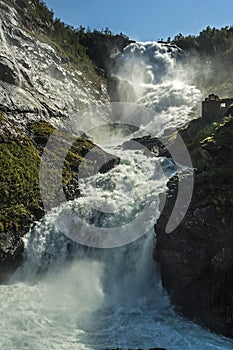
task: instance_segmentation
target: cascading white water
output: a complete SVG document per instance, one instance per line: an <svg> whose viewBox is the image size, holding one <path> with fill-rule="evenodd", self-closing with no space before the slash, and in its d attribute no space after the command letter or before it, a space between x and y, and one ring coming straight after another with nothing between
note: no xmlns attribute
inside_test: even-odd
<svg viewBox="0 0 233 350"><path fill-rule="evenodd" d="M153 223L159 216L159 193L165 191L167 178L175 171L168 160L148 156L141 150L124 150L108 146L112 153L121 157L121 164L106 174L98 174L81 182L82 198L64 204L53 210L29 232L25 240L25 248L26 262L15 274L7 285L0 287L0 299L2 315L0 319L1 338L0 342L1 348L22 350L63 349L95 349L116 348L129 349L163 347L169 350L232 349L232 341L210 333L198 326L176 315L162 286L152 255L154 243ZM135 90L140 103L151 107L155 112L150 120L129 120L129 124L142 125L153 132L161 132L164 128L179 125L189 118L194 103L200 94L194 87L182 81L181 70L177 79L175 57L178 49L166 47L156 43L136 43L125 49L123 56L119 57L121 69L119 75L129 80ZM148 232L144 232L141 238L130 244L110 249L87 248L70 239L74 233L84 234L87 223L95 227L98 234L98 227L109 229L123 225L133 220L143 209L147 198L154 204L153 222L147 217ZM106 208L106 202L108 210L98 215L95 208ZM115 143L110 140L109 144Z"/></svg>
<svg viewBox="0 0 233 350"><path fill-rule="evenodd" d="M179 127L192 119L193 115L192 111L194 110L198 113L196 109L201 99L200 91L190 82L192 67L184 69L183 64L184 53L176 46L153 42L140 43L140 42L129 45L117 59L115 70L118 78L128 81L132 87L136 98L136 103L155 110L154 118L147 120L140 120L141 124L147 128L152 134L160 135L164 129L171 127Z"/></svg>

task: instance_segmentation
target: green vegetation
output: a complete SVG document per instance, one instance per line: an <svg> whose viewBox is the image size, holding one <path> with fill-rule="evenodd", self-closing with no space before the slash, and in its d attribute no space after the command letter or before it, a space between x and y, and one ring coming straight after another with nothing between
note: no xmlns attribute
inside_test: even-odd
<svg viewBox="0 0 233 350"><path fill-rule="evenodd" d="M0 165L1 169L0 178L0 232L11 232L23 234L27 232L30 223L37 218L43 216L43 206L40 193L39 180L39 175L41 163L41 155L45 150L45 146L50 136L55 131L59 141L54 143L46 152L50 159L51 168L49 168L47 176L55 176L57 173L56 165L58 160L63 159L64 145L68 142L71 146L65 157L62 172L62 182L64 191L67 199L72 199L79 196L78 180L80 163L82 163L82 176L90 176L99 171L99 159L101 165L108 161L108 155L91 141L87 139L73 136L62 131L58 131L51 125L43 121L31 123L27 126L29 137L13 126L14 132L11 132L7 121L2 113L0 113L0 128L1 132L0 141ZM93 148L89 161L85 161L85 156ZM56 193L54 193L54 198L50 198L52 205L56 204ZM0 240L5 236L0 236Z"/></svg>
<svg viewBox="0 0 233 350"><path fill-rule="evenodd" d="M31 215L38 209L40 208L40 200L38 178L38 172L40 159L39 154L29 138L25 137L19 137L16 139L0 143L0 165L1 169L0 178L0 231L18 231L25 222L30 220Z"/></svg>
<svg viewBox="0 0 233 350"><path fill-rule="evenodd" d="M233 75L233 26L226 26L220 29L208 27L200 32L198 36L190 35L184 37L181 33L174 37L173 42L181 48L190 52L191 54L200 59L201 65L197 65L196 74L196 79L195 83L203 88L205 88L214 93L221 95L233 95L233 85L232 81Z"/></svg>
<svg viewBox="0 0 233 350"><path fill-rule="evenodd" d="M87 48L87 54L92 60L96 66L102 69L107 70L109 69L108 65L111 55L116 52L122 51L124 47L128 45L130 41L128 37L121 33L117 35L113 35L111 31L107 28L101 32L96 30L91 31L89 28L85 31L85 29L81 26L78 30L79 40L82 45Z"/></svg>
<svg viewBox="0 0 233 350"><path fill-rule="evenodd" d="M62 181L64 186L68 186L72 182L74 178L77 178L79 170L78 168L81 163L86 163L84 158L88 151L94 147L93 142L87 139L78 137L76 138L68 133L61 131L55 130L55 128L46 122L40 121L42 122L35 122L31 123L28 127L30 134L35 146L41 155L50 136L54 131L56 132L53 145L46 149L47 155L51 156L51 161L55 163L58 159L63 159L64 147L64 142L71 144L71 146L66 155L64 162L63 173L63 177ZM89 164L89 176L92 169L93 164ZM101 151L99 148L99 152Z"/></svg>
<svg viewBox="0 0 233 350"><path fill-rule="evenodd" d="M219 122L214 122L211 124L205 125L205 121L201 120L201 119L191 122L188 128L184 128L181 132L182 138L184 138L191 156L194 168L196 168L198 172L195 183L196 200L198 200L198 207L213 205L224 211L229 210L229 208L233 206L233 186L232 181L233 165L232 161L233 151L232 136L233 120L233 116L228 115ZM196 124L199 124L204 123L199 129Z"/></svg>
<svg viewBox="0 0 233 350"><path fill-rule="evenodd" d="M43 152L43 148L46 144L48 140L50 135L52 134L55 129L55 128L46 122L42 121L40 122L35 122L31 123L28 127L30 135L36 146L40 152L41 153Z"/></svg>
<svg viewBox="0 0 233 350"><path fill-rule="evenodd" d="M100 83L102 78L97 72L95 65L99 68L106 68L104 62L104 56L110 59L110 52L113 46L118 45L120 50L129 43L129 39L121 33L117 35L113 35L111 31L107 28L101 31L86 29L82 26L76 29L69 25L67 25L58 18L54 18L54 14L52 10L49 10L44 1L40 0L17 0L16 3L11 0L7 0L13 6L17 7L17 10L23 22L24 27L31 33L33 32L36 37L42 41L44 41L53 46L58 52L63 59L65 63L75 67L85 73L87 77L94 83Z"/></svg>
<svg viewBox="0 0 233 350"><path fill-rule="evenodd" d="M202 56L206 58L206 56L216 56L220 57L227 63L233 63L233 26L226 26L220 29L212 28L209 25L207 28L201 31L199 35L195 36L191 35L184 37L181 33L174 37L173 42L183 49L188 50L195 50Z"/></svg>

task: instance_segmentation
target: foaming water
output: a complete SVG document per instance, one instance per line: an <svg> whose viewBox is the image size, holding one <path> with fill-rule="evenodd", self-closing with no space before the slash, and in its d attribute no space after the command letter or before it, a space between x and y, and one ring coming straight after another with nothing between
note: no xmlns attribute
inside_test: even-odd
<svg viewBox="0 0 233 350"><path fill-rule="evenodd" d="M93 251L88 253L85 258L77 255L75 260L62 266L57 270L53 268L44 276L33 283L28 280L1 287L1 294L2 316L0 320L1 332L1 347L9 349L78 349L100 349L121 347L125 349L150 348L154 346L159 346L174 350L187 349L232 349L232 342L222 337L211 334L200 327L176 315L171 306L168 298L162 289L157 271L152 259L151 252L153 237L152 231L147 236L129 246L100 252Z"/></svg>
<svg viewBox="0 0 233 350"><path fill-rule="evenodd" d="M1 349L34 350L55 349L60 350L64 349L97 350L108 348L136 349L143 348L163 347L169 350L210 350L214 349L229 350L233 348L233 341L216 335L180 317L175 313L168 297L162 287L160 277L153 259L153 249L156 238L152 227L160 215L159 206L159 193L166 191L166 181L176 170L169 160L148 155L142 150L123 150L114 146L114 133L118 140L122 133L114 129L106 138L99 135L100 145L104 144L111 153L121 158L121 163L106 174L99 174L80 181L82 197L65 203L49 212L44 218L33 227L25 238L25 263L16 272L7 285L0 286L0 299L1 309L0 326L1 332L0 345ZM169 47L154 43L139 43L128 46L120 58L122 70L119 75L130 81L142 106L150 105L153 112L142 115L141 110L137 113L132 109L122 120L138 127L142 124L145 129L158 134L168 127L179 125L189 118L193 104L198 98L199 92L185 81L182 81L176 61L179 51L176 47ZM112 239L113 234L117 248L97 249L98 241ZM125 235L131 239L129 244L120 244ZM88 237L89 247L79 244ZM130 226L139 216L138 225ZM148 211L147 202L152 210ZM135 67L131 64L135 58Z"/></svg>
<svg viewBox="0 0 233 350"><path fill-rule="evenodd" d="M110 249L87 248L70 239L66 234L72 231L74 217L80 221L92 221L93 213L88 206L97 200L98 206L111 201L114 208L122 204L117 195L124 196L125 187L119 187L116 174L124 175L126 184L130 181L132 186L138 190L138 196L127 202L123 218L121 211L114 210L114 217L100 217L95 221L96 229L101 226L109 227L114 219L114 224L132 220L144 199L148 194L144 186L145 178L149 179L149 185L155 189L151 194L152 200L159 204L158 194L164 189L168 174L159 171L155 174L155 165L163 160L145 156L142 152L133 155L133 151L125 151L119 168L113 169L107 174L88 179L82 185L86 190L83 198L67 203L51 212L29 232L25 239L27 261L16 273L7 286L1 286L0 304L3 305L0 326L3 331L0 342L2 348L39 350L46 349L100 349L120 347L124 349L150 348L158 346L173 350L188 349L231 349L233 344L230 340L212 334L198 326L176 315L165 292L162 288L160 278L152 256L155 238L153 227L139 239L128 245ZM106 185L96 194L95 184L105 179ZM158 207L153 221L159 216ZM85 233L85 225L82 228Z"/></svg>
<svg viewBox="0 0 233 350"><path fill-rule="evenodd" d="M200 103L201 95L200 91L193 85L189 78L189 73L182 63L182 58L184 55L180 49L174 45L169 45L155 42L139 43L132 44L125 48L122 54L118 56L116 63L115 72L119 79L127 81L133 90L135 97L135 103L154 110L153 118L148 121L141 120L141 125L146 127L152 133L160 134L165 128L178 127L189 121L193 118L194 111L198 114L198 104Z"/></svg>

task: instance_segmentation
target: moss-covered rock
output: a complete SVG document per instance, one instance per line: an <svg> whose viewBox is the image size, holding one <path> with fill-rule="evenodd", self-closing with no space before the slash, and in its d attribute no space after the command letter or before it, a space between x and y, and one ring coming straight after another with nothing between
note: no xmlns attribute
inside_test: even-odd
<svg viewBox="0 0 233 350"><path fill-rule="evenodd" d="M13 125L7 121L2 113L0 116L0 166L1 170L0 175L0 259L0 280L4 277L5 273L10 271L16 267L22 260L23 245L21 236L27 232L35 214L41 212L41 207L39 191L38 168L39 170L40 157L38 152L29 137L23 133Z"/></svg>
<svg viewBox="0 0 233 350"><path fill-rule="evenodd" d="M0 279L2 279L9 270L15 268L22 260L23 245L22 240L22 236L28 232L30 224L41 218L44 213L39 184L40 174L41 156L50 137L55 130L51 125L43 121L30 123L27 127L28 134L24 133L19 129L9 123L2 113L0 115L0 190ZM93 142L84 138L76 138L63 131L56 131L62 140L69 141L71 145L65 157L62 172L62 182L66 200L74 199L80 195L78 184L80 163L82 166L82 177L91 176L99 171L102 172L107 171L114 166L119 163L119 160L108 154L93 144ZM64 151L61 142L61 147L50 148L47 152L51 152L51 160L53 161L61 157ZM49 170L48 176L56 176L56 166L53 171ZM56 205L56 200L51 199L51 207Z"/></svg>

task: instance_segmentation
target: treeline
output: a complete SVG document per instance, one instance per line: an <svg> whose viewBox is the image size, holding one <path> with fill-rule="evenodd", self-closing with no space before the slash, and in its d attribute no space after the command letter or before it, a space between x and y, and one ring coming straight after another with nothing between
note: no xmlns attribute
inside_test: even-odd
<svg viewBox="0 0 233 350"><path fill-rule="evenodd" d="M195 84L206 91L206 93L215 93L221 96L233 96L233 26L226 26L220 29L208 27L200 32L199 35L193 35L183 36L181 33L175 36L173 40L171 41L183 49L191 53L193 57L198 58L199 65L193 62L196 69L195 76Z"/></svg>
<svg viewBox="0 0 233 350"><path fill-rule="evenodd" d="M43 0L19 0L27 3L28 10L43 30L44 34L50 38L54 42L61 47L69 59L76 63L82 63L82 69L90 69L90 61L88 57L91 59L98 68L106 69L103 57L104 55L108 54L114 45L118 45L120 50L129 43L129 38L122 33L116 35L111 32L109 28L102 29L101 31L95 30L81 26L78 29L66 24L58 18L55 18L53 10L49 10L47 6Z"/></svg>
<svg viewBox="0 0 233 350"><path fill-rule="evenodd" d="M173 42L183 49L190 51L194 51L202 56L219 57L227 64L229 63L233 63L233 26L226 26L220 29L214 28L208 27L200 32L198 36L192 35L184 36L180 33L174 37Z"/></svg>

